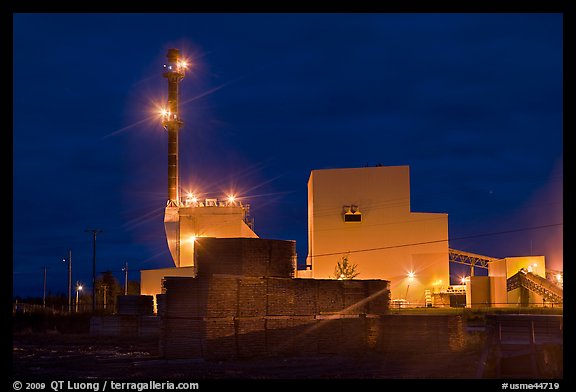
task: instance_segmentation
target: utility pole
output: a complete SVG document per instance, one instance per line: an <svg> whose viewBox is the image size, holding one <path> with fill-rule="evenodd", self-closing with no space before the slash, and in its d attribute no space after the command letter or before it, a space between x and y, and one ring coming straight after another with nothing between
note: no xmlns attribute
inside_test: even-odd
<svg viewBox="0 0 576 392"><path fill-rule="evenodd" d="M122 270L125 274L124 295L126 296L128 292L128 264L126 261Z"/></svg>
<svg viewBox="0 0 576 392"><path fill-rule="evenodd" d="M47 272L47 268L48 267L44 266L44 271L43 278L44 276L43 283L43 308L45 308L46 304L46 282Z"/></svg>
<svg viewBox="0 0 576 392"><path fill-rule="evenodd" d="M85 232L91 232L93 237L93 263L92 286L92 312L96 312L96 255L96 242L97 234L103 232L103 230L99 229L86 229Z"/></svg>
<svg viewBox="0 0 576 392"><path fill-rule="evenodd" d="M64 259L63 258L63 262L67 264L68 276L68 313L72 313L72 261L71 250L69 250L68 253L68 260Z"/></svg>

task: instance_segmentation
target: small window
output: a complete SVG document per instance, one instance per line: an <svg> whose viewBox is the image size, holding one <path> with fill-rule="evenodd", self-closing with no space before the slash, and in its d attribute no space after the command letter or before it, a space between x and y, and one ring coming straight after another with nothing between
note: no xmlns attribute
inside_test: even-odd
<svg viewBox="0 0 576 392"><path fill-rule="evenodd" d="M344 222L361 222L362 220L362 215L357 205L345 205L344 204L343 209Z"/></svg>
<svg viewBox="0 0 576 392"><path fill-rule="evenodd" d="M344 214L344 221L347 222L361 222L362 218L362 214L359 212L355 213L348 213Z"/></svg>

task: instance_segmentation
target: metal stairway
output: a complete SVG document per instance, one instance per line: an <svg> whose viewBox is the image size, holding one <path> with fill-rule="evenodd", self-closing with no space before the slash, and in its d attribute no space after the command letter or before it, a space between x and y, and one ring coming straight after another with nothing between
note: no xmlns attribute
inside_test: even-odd
<svg viewBox="0 0 576 392"><path fill-rule="evenodd" d="M522 287L540 295L551 302L562 303L563 301L563 289L546 279L538 275L521 270L519 272L507 279L507 292L517 288Z"/></svg>

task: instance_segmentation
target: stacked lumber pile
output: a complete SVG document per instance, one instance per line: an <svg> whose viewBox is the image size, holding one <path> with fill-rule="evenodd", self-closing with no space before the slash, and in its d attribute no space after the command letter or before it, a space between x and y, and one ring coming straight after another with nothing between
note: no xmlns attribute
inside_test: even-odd
<svg viewBox="0 0 576 392"><path fill-rule="evenodd" d="M216 274L225 274L260 277L281 277L292 278L294 273L296 248L295 241L274 240L254 238L214 238L205 237L196 239L195 258L199 276L208 276Z"/></svg>
<svg viewBox="0 0 576 392"><path fill-rule="evenodd" d="M389 286L387 281L347 281L235 276L231 274L193 277L167 277L164 283L166 309L164 313L161 335L161 352L167 358L186 358L225 359L255 357L270 355L311 355L367 349L369 343L370 325L366 321L366 312L371 311L381 315L386 311L389 297Z"/></svg>
<svg viewBox="0 0 576 392"><path fill-rule="evenodd" d="M159 314L161 318L160 345L161 355L167 358L186 358L225 359L255 357L270 355L313 355L365 349L370 341L370 323L366 322L367 314L381 315L387 313L389 300L389 282L381 280L333 280L293 279L296 242L253 238L199 238L195 247L195 257L198 273L196 277L166 277L163 282L163 295L157 296Z"/></svg>

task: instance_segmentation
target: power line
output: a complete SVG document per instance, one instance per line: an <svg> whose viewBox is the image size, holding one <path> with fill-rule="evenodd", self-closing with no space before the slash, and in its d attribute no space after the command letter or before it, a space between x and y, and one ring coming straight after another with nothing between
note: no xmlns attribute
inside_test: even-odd
<svg viewBox="0 0 576 392"><path fill-rule="evenodd" d="M452 241L469 239L483 237L519 232L539 229L553 227L558 226L562 226L564 223L558 223L554 224L544 225L538 226L528 227L504 231L488 233L483 233L474 235L458 237L454 237L450 239ZM357 253L398 248L421 245L434 244L432 243L448 242L449 239L440 239L442 240L437 240L413 243L404 244L373 248L361 249L345 251L348 253ZM337 252L333 253L327 253L314 255L310 255L311 258L317 257L341 255L344 252Z"/></svg>

